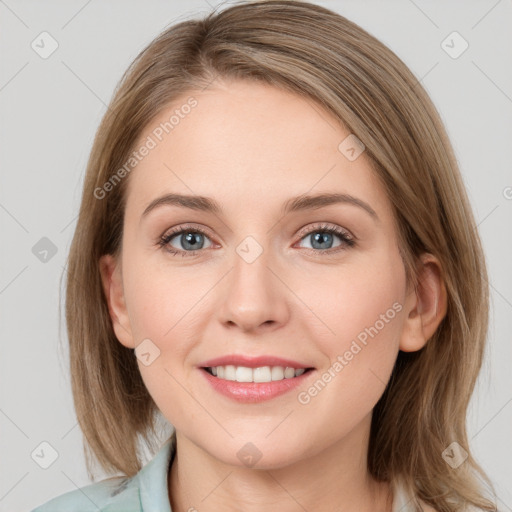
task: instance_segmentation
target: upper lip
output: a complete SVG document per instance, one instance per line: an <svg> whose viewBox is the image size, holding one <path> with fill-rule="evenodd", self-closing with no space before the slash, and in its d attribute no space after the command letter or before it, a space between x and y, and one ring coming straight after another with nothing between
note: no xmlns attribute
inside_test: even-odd
<svg viewBox="0 0 512 512"><path fill-rule="evenodd" d="M231 354L204 361L197 366L202 367L213 367L230 365L254 368L268 366L273 366L290 367L295 369L308 368L313 368L309 365L295 361L275 356L268 355L256 356L257 357L234 354Z"/></svg>

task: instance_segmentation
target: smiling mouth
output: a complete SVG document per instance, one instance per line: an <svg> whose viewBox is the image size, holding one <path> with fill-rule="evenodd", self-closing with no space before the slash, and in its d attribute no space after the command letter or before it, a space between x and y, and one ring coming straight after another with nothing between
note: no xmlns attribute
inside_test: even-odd
<svg viewBox="0 0 512 512"><path fill-rule="evenodd" d="M211 375L221 380L234 381L242 383L266 383L291 379L298 377L314 369L315 368L302 368L296 369L291 367L275 366L266 366L254 368L241 366L229 365L223 365L225 366L204 367L202 369Z"/></svg>

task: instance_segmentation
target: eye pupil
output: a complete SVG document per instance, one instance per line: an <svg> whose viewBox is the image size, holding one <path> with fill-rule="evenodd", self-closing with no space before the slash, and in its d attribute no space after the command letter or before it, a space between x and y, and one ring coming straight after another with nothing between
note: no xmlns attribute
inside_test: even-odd
<svg viewBox="0 0 512 512"><path fill-rule="evenodd" d="M324 246L330 244L328 243L332 243L332 233L318 232L313 235L312 236L314 243L318 242L322 247L314 247L314 244L312 243L313 248L318 248L322 249L329 248Z"/></svg>
<svg viewBox="0 0 512 512"><path fill-rule="evenodd" d="M202 237L203 235L199 233L192 233L190 232L185 235L182 235L182 240L183 246L186 250L186 248L193 250L196 250L197 248L201 248L204 242L199 239L199 242L197 237Z"/></svg>
<svg viewBox="0 0 512 512"><path fill-rule="evenodd" d="M192 256L196 254L204 248L206 240L210 237L199 230L185 228L177 232L171 233L160 240L159 245L163 247L168 247L171 253L185 255L188 253ZM336 246L334 243L335 236L341 240L340 249L351 247L354 245L354 241L342 232L327 226L326 225L309 232L309 234L303 236L302 240L310 240L311 248L319 254L331 254L329 250Z"/></svg>

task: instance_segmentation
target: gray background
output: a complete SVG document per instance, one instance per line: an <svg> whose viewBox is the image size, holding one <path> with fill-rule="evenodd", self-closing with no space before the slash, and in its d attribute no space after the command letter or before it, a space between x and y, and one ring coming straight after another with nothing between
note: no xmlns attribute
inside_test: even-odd
<svg viewBox="0 0 512 512"><path fill-rule="evenodd" d="M138 52L167 25L209 12L212 7L205 0L181 1L30 1L0 0L0 100L1 160L0 209L1 246L0 259L1 355L0 362L0 511L26 511L59 494L88 484L82 451L82 435L76 421L69 384L65 324L58 314L63 305L60 279L76 221L85 166L94 135L118 79ZM479 226L488 261L492 298L490 343L468 421L472 452L495 483L501 509L512 510L512 343L512 287L510 222L512 218L512 1L338 1L316 2L347 16L384 42L404 60L429 92L441 114L455 149ZM469 43L469 48L456 59L447 54L440 44L455 30ZM41 468L30 456L45 440L57 451L58 457L48 469ZM56 51L44 60L30 45L45 30L59 43ZM32 250L46 236L57 250L43 261Z"/></svg>

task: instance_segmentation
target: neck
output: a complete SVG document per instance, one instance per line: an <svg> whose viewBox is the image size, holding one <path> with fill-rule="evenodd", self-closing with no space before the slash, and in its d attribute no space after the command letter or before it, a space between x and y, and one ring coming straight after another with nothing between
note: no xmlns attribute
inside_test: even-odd
<svg viewBox="0 0 512 512"><path fill-rule="evenodd" d="M369 418L365 420L366 428L361 425L342 439L337 441L324 451L303 458L295 463L271 469L257 469L227 464L212 456L194 442L177 432L177 449L168 479L171 508L173 512L211 512L221 510L230 510L234 508L250 512L265 510L269 512L295 512L300 509L320 512L336 510L342 512L371 512L376 511L391 512L393 499L389 483L375 481L368 473L366 463L369 427Z"/></svg>

